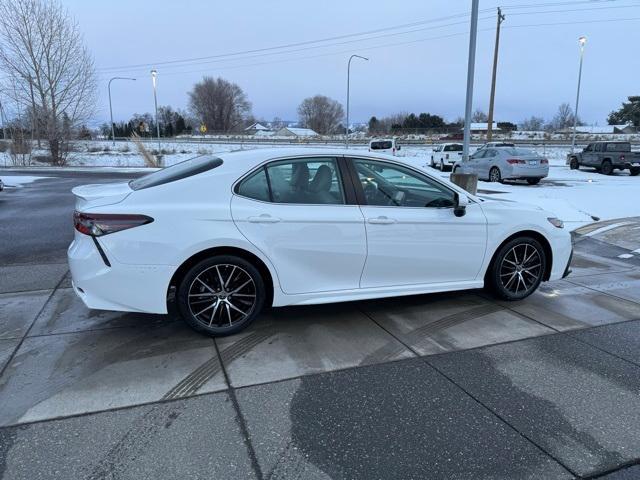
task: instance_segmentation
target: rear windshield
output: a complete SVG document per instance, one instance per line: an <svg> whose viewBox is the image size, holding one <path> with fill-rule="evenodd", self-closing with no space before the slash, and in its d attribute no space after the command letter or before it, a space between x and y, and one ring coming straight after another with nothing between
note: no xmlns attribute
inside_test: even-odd
<svg viewBox="0 0 640 480"><path fill-rule="evenodd" d="M504 151L508 154L515 156L537 156L537 153L534 151L529 149L514 147L506 147L500 149Z"/></svg>
<svg viewBox="0 0 640 480"><path fill-rule="evenodd" d="M391 149L392 149L392 142L390 141L374 141L376 142L371 142L370 147L372 150Z"/></svg>
<svg viewBox="0 0 640 480"><path fill-rule="evenodd" d="M444 147L444 151L452 151L456 152L459 151L463 151L463 145L456 144L454 145L448 145Z"/></svg>
<svg viewBox="0 0 640 480"><path fill-rule="evenodd" d="M631 148L630 143L608 143L606 149L607 151L622 152L630 152Z"/></svg>
<svg viewBox="0 0 640 480"><path fill-rule="evenodd" d="M205 172L220 166L224 162L219 158L210 156L199 156L149 174L137 179L130 181L129 185L132 190L139 190L157 186L172 182Z"/></svg>

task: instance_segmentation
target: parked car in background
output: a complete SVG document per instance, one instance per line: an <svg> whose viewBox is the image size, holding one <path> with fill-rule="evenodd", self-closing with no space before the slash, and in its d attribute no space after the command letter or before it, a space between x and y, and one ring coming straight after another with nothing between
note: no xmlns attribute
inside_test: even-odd
<svg viewBox="0 0 640 480"><path fill-rule="evenodd" d="M630 143L619 141L615 142L601 141L588 144L582 151L569 154L567 158L567 163L571 169L578 169L582 166L595 168L599 172L605 175L610 175L616 170L622 170L629 169L631 177L640 174L640 152L632 152Z"/></svg>
<svg viewBox="0 0 640 480"><path fill-rule="evenodd" d="M370 141L369 146L369 152L380 153L385 154L396 155L397 152L401 150L401 147L398 143L397 139L395 137L390 139L375 139Z"/></svg>
<svg viewBox="0 0 640 480"><path fill-rule="evenodd" d="M430 162L430 166L433 168L438 168L442 171L451 170L456 162L462 159L463 145L459 143L446 143L435 146L431 155Z"/></svg>
<svg viewBox="0 0 640 480"><path fill-rule="evenodd" d="M487 287L503 300L518 300L533 293L542 281L558 279L568 274L572 247L570 234L553 214L529 205L480 198L445 180L388 155L344 150L279 148L228 153L191 159L126 183L76 186L75 235L68 252L73 289L89 308L154 313L167 313L169 292L174 292L179 313L195 330L211 335L234 334L249 325L265 306L305 305Z"/></svg>
<svg viewBox="0 0 640 480"><path fill-rule="evenodd" d="M3 191L4 189L4 184L1 178L0 181L0 191Z"/></svg>
<svg viewBox="0 0 640 480"><path fill-rule="evenodd" d="M496 146L478 149L466 162L459 161L454 167L454 172L477 174L479 179L494 182L501 182L505 180L525 180L531 185L535 185L543 178L547 177L549 172L548 160L532 150L519 147Z"/></svg>

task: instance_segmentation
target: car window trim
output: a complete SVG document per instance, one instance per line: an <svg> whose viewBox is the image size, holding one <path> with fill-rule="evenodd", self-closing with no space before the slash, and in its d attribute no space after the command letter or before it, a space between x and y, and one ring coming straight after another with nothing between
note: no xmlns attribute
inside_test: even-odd
<svg viewBox="0 0 640 480"><path fill-rule="evenodd" d="M272 158L264 161L247 172L237 179L232 186L232 195L247 199L253 201L271 205L308 206L341 207L358 205L354 198L349 196L345 183L347 181L340 168L340 160L343 156L328 155L324 156L320 155L295 155L297 156ZM320 159L322 158L335 161L337 168L340 173L340 182L342 185L344 197L344 202L339 204L293 203L282 203L273 201L273 197L268 170L268 166L272 163L279 163L289 161L312 159ZM262 169L264 169L268 184L269 195L270 201L265 201L242 195L238 192L239 187L242 182ZM352 198L353 203L349 203L349 198ZM350 187L354 188L352 182Z"/></svg>
<svg viewBox="0 0 640 480"><path fill-rule="evenodd" d="M377 208L393 208L414 209L418 209L422 210L426 208L435 209L451 209L455 208L454 206L448 207L411 207L391 205L387 206L375 205L369 205L366 201L362 184L358 181L353 182L353 180L359 178L355 164L356 160L372 161L382 163L387 163L393 166L404 168L416 174L418 177L425 178L437 184L453 194L451 195L460 194L457 190L452 189L442 182L435 178L433 178L408 165L398 163L384 159L365 157L355 155L351 156L345 157L351 174L351 179L354 185L359 206L369 206ZM476 203L471 199L469 199L470 203Z"/></svg>

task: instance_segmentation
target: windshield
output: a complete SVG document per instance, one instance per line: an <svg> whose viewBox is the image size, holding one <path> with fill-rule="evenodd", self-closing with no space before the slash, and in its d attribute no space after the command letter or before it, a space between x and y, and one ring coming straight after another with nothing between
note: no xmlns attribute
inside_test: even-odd
<svg viewBox="0 0 640 480"><path fill-rule="evenodd" d="M132 190L139 190L156 186L172 182L192 176L216 168L224 162L219 158L210 156L198 156L144 176L138 179L130 181L129 185Z"/></svg>

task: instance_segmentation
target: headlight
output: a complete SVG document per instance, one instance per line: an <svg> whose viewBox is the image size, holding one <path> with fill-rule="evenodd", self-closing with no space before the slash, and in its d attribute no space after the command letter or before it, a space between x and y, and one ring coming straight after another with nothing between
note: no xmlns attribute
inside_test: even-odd
<svg viewBox="0 0 640 480"><path fill-rule="evenodd" d="M546 218L551 224L557 228L564 228L564 224L563 221L557 218L553 217Z"/></svg>

